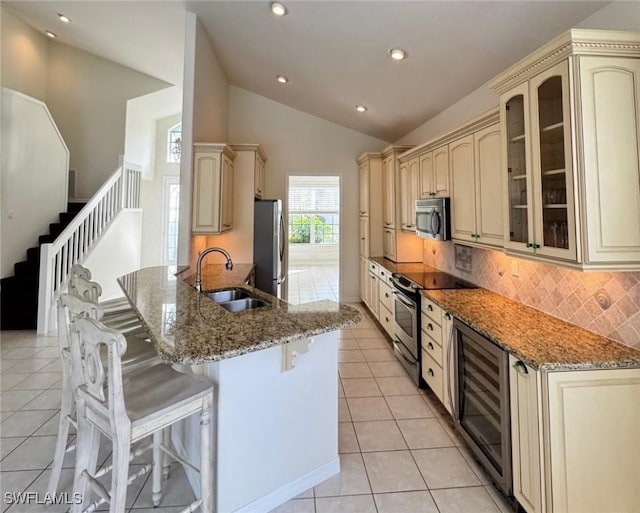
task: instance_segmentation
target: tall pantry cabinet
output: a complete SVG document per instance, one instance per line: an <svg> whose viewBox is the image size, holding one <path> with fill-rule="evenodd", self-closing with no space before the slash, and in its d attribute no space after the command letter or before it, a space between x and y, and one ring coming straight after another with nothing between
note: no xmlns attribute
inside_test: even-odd
<svg viewBox="0 0 640 513"><path fill-rule="evenodd" d="M573 29L556 38L498 76L487 85L500 96L500 111L502 131L503 179L505 212L504 245L507 251L585 269L640 270L640 106L640 32L629 32Z"/></svg>

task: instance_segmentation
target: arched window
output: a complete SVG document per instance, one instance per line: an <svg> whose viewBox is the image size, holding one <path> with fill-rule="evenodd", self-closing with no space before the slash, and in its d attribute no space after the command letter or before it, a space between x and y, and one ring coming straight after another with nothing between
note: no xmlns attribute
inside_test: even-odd
<svg viewBox="0 0 640 513"><path fill-rule="evenodd" d="M167 162L172 163L180 163L181 151L181 123L179 123L174 126L170 128L168 132L167 147Z"/></svg>

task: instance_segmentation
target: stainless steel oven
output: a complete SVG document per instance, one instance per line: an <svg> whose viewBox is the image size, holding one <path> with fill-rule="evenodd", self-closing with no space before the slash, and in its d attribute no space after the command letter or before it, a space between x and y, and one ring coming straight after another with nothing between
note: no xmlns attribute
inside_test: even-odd
<svg viewBox="0 0 640 513"><path fill-rule="evenodd" d="M392 275L391 280L393 284L394 306L394 352L399 360L416 384L420 386L420 297L419 288L409 280L399 275Z"/></svg>
<svg viewBox="0 0 640 513"><path fill-rule="evenodd" d="M508 365L508 353L459 320L454 318L454 339L456 388L455 397L454 419L458 430L474 455L505 495L512 496L511 426L510 425L510 399Z"/></svg>

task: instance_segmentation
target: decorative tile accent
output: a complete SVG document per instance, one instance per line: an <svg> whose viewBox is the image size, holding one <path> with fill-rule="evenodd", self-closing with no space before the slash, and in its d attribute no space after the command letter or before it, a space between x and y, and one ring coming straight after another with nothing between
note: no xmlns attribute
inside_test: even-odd
<svg viewBox="0 0 640 513"><path fill-rule="evenodd" d="M640 272L583 272L559 266L531 261L506 255L502 252L469 247L474 268L470 274L456 269L455 245L450 242L437 242L424 240L423 263L455 275L492 291L599 334L613 339L640 350ZM516 261L519 268L518 277L512 275L512 260Z"/></svg>

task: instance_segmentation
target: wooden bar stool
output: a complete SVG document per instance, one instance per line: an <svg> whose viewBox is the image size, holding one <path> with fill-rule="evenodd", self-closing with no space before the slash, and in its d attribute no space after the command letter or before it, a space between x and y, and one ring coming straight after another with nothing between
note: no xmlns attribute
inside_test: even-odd
<svg viewBox="0 0 640 513"><path fill-rule="evenodd" d="M127 341L123 335L106 327L96 320L78 317L71 325L71 351L74 373L80 376L81 384L76 390L78 429L75 474L73 492L83 498L82 503L72 504L71 513L91 512L105 502L110 502L110 513L122 513L125 509L127 485L152 468L152 498L155 507L160 504L162 493L161 451L168 453L181 463L191 466L161 443L163 429L196 413L200 413L201 435L201 463L200 467L201 497L182 511L193 512L200 506L202 512L213 513L212 423L213 384L205 378L177 372L162 363L122 375L122 356L126 353ZM113 466L110 492L97 480L94 455L98 450L97 440L98 432L110 438L113 444ZM151 434L153 435L153 464L146 465L134 475L129 476L130 445ZM88 486L98 495L98 499L88 505ZM106 374L100 355L101 351L106 351L108 355Z"/></svg>
<svg viewBox="0 0 640 513"><path fill-rule="evenodd" d="M100 302L100 305L103 309L106 315L123 311L130 310L131 306L126 298L123 297ZM76 264L71 267L70 274L72 282L75 277L83 278L88 281L91 281L92 277L91 271L87 268L79 264Z"/></svg>
<svg viewBox="0 0 640 513"><path fill-rule="evenodd" d="M61 407L57 440L53 463L49 481L48 489L51 494L56 494L65 453L76 448L73 444L67 447L67 442L70 426L77 427L76 412L73 390L80 384L77 375L73 375L70 348L70 324L73 319L80 316L88 317L99 320L104 316L100 306L68 294L62 294L58 301L58 341L62 366L62 388ZM127 335L127 350L122 358L123 372L128 372L160 363L161 361L152 345L145 340L134 335ZM108 365L105 354L102 361L103 367Z"/></svg>

